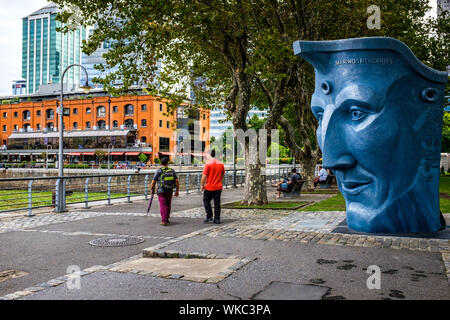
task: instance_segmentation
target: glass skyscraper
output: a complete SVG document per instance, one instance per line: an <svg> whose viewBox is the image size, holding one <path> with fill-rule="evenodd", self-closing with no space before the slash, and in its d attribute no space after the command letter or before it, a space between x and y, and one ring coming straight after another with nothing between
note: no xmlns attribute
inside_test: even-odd
<svg viewBox="0 0 450 320"><path fill-rule="evenodd" d="M40 84L56 83L60 83L60 77L64 69L69 65L75 63L81 64L81 46L82 40L86 38L86 30L82 27L64 34L55 30L61 26L61 23L55 19L59 10L56 4L50 2L50 4L26 17L23 18L22 71L22 76L27 82L27 93L36 93ZM66 75L65 82L80 84L80 68L71 68Z"/></svg>

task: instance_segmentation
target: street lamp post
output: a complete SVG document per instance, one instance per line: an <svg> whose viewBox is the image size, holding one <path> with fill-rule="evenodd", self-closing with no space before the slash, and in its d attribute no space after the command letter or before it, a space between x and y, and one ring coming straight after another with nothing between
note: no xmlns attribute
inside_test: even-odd
<svg viewBox="0 0 450 320"><path fill-rule="evenodd" d="M64 120L63 92L64 88L64 77L67 71L72 67L76 66L81 68L84 72L86 76L86 80L84 85L79 87L83 89L83 90L86 95L90 92L90 87L88 81L88 74L86 69L82 65L78 64L72 64L67 67L62 74L60 82L61 82L60 103L59 111L58 113L60 117L59 120L59 145L58 162L58 166L60 182L58 186L58 201L57 212L64 212L64 206L63 202L64 198L63 191L63 182L62 178L64 174L63 168L64 164L63 147Z"/></svg>

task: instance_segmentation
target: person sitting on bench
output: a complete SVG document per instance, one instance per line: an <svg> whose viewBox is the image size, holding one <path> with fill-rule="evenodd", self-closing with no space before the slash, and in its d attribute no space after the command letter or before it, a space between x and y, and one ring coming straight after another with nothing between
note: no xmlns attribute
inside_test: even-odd
<svg viewBox="0 0 450 320"><path fill-rule="evenodd" d="M278 194L277 198L280 198L281 196L281 192L284 191L288 191L292 190L296 182L302 179L301 175L297 173L297 171L294 167L292 170L292 174L291 179L286 178L274 185L276 187L278 187Z"/></svg>
<svg viewBox="0 0 450 320"><path fill-rule="evenodd" d="M317 186L318 183L322 184L326 184L328 180L329 174L330 173L321 166L319 166L319 174L314 181L314 187L318 187Z"/></svg>

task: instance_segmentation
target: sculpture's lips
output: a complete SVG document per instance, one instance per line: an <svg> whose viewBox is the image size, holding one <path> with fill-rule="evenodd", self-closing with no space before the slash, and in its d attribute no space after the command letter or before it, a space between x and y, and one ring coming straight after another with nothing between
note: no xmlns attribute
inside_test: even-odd
<svg viewBox="0 0 450 320"><path fill-rule="evenodd" d="M347 194L351 195L355 195L359 193L368 187L372 182L372 180L368 180L370 181L346 181L342 182L342 191Z"/></svg>

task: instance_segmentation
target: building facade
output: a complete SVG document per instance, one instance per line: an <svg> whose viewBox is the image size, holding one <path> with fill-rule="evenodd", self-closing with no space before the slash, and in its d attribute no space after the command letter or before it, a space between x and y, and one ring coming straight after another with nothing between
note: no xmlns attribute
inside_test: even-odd
<svg viewBox="0 0 450 320"><path fill-rule="evenodd" d="M450 0L437 0L437 12L439 16L443 11L450 11Z"/></svg>
<svg viewBox="0 0 450 320"><path fill-rule="evenodd" d="M211 113L211 124L210 122L211 130L210 135L216 137L220 137L229 127L233 128L233 125L231 121L226 121L227 117L222 110L212 110ZM247 118L249 121L255 114L260 118L265 118L268 112L259 110L256 108L252 108L249 112Z"/></svg>
<svg viewBox="0 0 450 320"><path fill-rule="evenodd" d="M22 95L27 94L27 91L26 80L22 79L23 80L14 80L12 83L12 95Z"/></svg>
<svg viewBox="0 0 450 320"><path fill-rule="evenodd" d="M70 110L70 115L64 117L64 152L66 156L78 157L79 162L94 155L95 150L102 149L109 152L119 160L136 159L142 152L153 160L167 155L173 161L176 156L175 146L177 139L177 112L169 115L166 103L141 92L131 95L112 97L98 89L87 96L80 93L69 93L64 100L64 108ZM59 104L58 95L31 95L10 103L0 105L0 138L2 146L0 154L4 156L33 155L37 156L44 152L56 154L58 150L59 140L59 115L56 111ZM197 119L191 119L196 123L198 133L195 137L200 145L204 145L203 152L209 144L209 128L210 115L208 110L199 110Z"/></svg>
<svg viewBox="0 0 450 320"><path fill-rule="evenodd" d="M61 23L55 19L59 10L55 3L50 3L49 5L31 14L23 19L22 50L22 78L27 81L27 94L36 93L41 85L52 83L59 83L63 70L68 66L75 63L81 64L81 48L82 40L86 39L86 29L81 27L67 33L58 32L57 28L61 27ZM79 84L81 71L79 68L71 68L66 75L65 82Z"/></svg>

